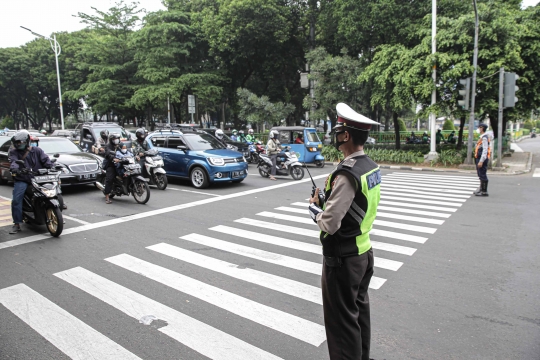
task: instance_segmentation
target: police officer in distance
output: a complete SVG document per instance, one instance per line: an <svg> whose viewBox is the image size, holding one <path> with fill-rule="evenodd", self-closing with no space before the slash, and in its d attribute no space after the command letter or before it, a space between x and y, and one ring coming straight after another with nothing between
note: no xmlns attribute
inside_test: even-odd
<svg viewBox="0 0 540 360"><path fill-rule="evenodd" d="M480 134L480 136L475 149L475 162L477 166L477 172L480 182L481 182L480 187L474 194L477 196L489 196L487 191L488 185L487 170L488 160L490 159L491 155L490 139L488 134L486 132L488 128L487 124L480 123L477 130Z"/></svg>
<svg viewBox="0 0 540 360"><path fill-rule="evenodd" d="M364 154L363 147L367 139L371 126L378 123L359 114L344 103L340 103L335 107L338 115L337 124L333 129L334 145L346 157L327 178L324 193L326 200L324 204L320 204L318 187L310 200L309 210L310 214L321 230L320 238L324 255L322 279L323 309L330 360L369 360L371 332L368 288L373 273L374 259L369 236L380 199L380 187L381 177L378 165Z"/></svg>

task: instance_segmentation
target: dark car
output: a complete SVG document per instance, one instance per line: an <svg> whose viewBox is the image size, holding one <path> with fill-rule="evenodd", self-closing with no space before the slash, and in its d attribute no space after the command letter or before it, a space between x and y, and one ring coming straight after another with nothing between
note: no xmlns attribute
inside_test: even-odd
<svg viewBox="0 0 540 360"><path fill-rule="evenodd" d="M66 138L60 137L40 137L39 145L50 158L57 158L56 164L63 166L62 173L60 176L62 186L92 184L96 181L96 177L100 170L101 166L101 160L98 156L88 153L83 152L82 149ZM10 138L2 138L0 141L0 183L5 183L13 180L9 171L10 163L9 165L8 155L11 144Z"/></svg>
<svg viewBox="0 0 540 360"><path fill-rule="evenodd" d="M163 158L166 172L168 177L189 178L193 186L197 188L204 188L215 182L227 182L231 181L237 183L242 182L248 175L248 166L243 156L239 152L227 149L214 137L207 133L200 131L193 131L183 132L175 130L158 130L149 135L146 140L151 148L155 148Z"/></svg>
<svg viewBox="0 0 540 360"><path fill-rule="evenodd" d="M79 142L79 138L73 130L54 130L52 134L49 136L54 137L64 137L72 141L76 144L80 143Z"/></svg>
<svg viewBox="0 0 540 360"><path fill-rule="evenodd" d="M103 130L107 130L109 134L114 133L119 133L121 138L120 140L127 145L128 148L131 148L132 141L130 136L123 127L115 123L95 122L90 123L85 123L80 126L80 141L79 146L86 152L91 152L93 146L97 141L100 136L100 132Z"/></svg>
<svg viewBox="0 0 540 360"><path fill-rule="evenodd" d="M247 158L250 156L249 147L250 146L246 143L232 140L227 134L224 134L223 140L224 140L226 144L231 146L229 148L236 151L241 152L244 157ZM210 134L215 137L215 133L217 129L206 129L202 130Z"/></svg>

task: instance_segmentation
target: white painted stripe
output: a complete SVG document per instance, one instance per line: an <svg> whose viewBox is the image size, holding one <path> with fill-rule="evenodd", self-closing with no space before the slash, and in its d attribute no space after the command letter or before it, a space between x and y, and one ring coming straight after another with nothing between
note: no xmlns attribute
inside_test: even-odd
<svg viewBox="0 0 540 360"><path fill-rule="evenodd" d="M442 192L426 191L415 190L409 189L400 189L391 187L387 187L383 184L381 182L381 191L399 191L405 193L419 194L426 195L431 195L444 197L449 199L458 198L463 199L467 199L471 197L471 195L454 194Z"/></svg>
<svg viewBox="0 0 540 360"><path fill-rule="evenodd" d="M105 260L123 268L151 279L181 292L192 296L215 306L269 328L290 336L314 346L318 346L326 339L324 326L315 323L265 305L186 276L163 267L150 263L127 254L122 254L105 259Z"/></svg>
<svg viewBox="0 0 540 360"><path fill-rule="evenodd" d="M208 325L133 291L80 267L76 267L53 275L84 291L137 320L147 315L153 315L159 319L167 322L167 326L156 329L161 332L209 358L219 360L236 360L240 359L275 360L280 359L269 353Z"/></svg>
<svg viewBox="0 0 540 360"><path fill-rule="evenodd" d="M424 218L420 217L403 215L384 212L382 211L377 211L377 217L381 217L395 219L411 221L426 223L431 224L442 225L444 222L444 220L432 219Z"/></svg>
<svg viewBox="0 0 540 360"><path fill-rule="evenodd" d="M52 302L24 284L19 284L0 290L0 303L70 358L81 360L109 359L114 360L134 360L139 358L127 350L83 322Z"/></svg>
<svg viewBox="0 0 540 360"><path fill-rule="evenodd" d="M382 210L386 210L388 211L405 213L429 216L445 218L449 218L452 214L439 213L427 211L418 210L414 210L405 208L401 208L393 206L387 206L378 204L378 211Z"/></svg>
<svg viewBox="0 0 540 360"><path fill-rule="evenodd" d="M270 252L249 247L232 243L209 237L197 234L190 234L179 238L210 247L233 253L239 255L285 267L317 275L322 274L322 264L307 261L291 257ZM378 289L386 280L384 279L373 277L370 284L370 288Z"/></svg>
<svg viewBox="0 0 540 360"><path fill-rule="evenodd" d="M91 230L104 227L141 219L162 214L208 204L216 202L272 190L304 183L311 182L310 178L284 183L245 191L196 201L164 208L153 210L119 218L109 220L76 227L63 230L62 236ZM2 249L37 241L51 238L50 234L41 234L28 237L0 243L0 250ZM313 180L317 179L326 178L329 174L314 176Z"/></svg>
<svg viewBox="0 0 540 360"><path fill-rule="evenodd" d="M386 243L375 241L370 239L370 242L373 248L379 250L406 255L410 256L413 255L416 250L415 248L408 247L397 245Z"/></svg>
<svg viewBox="0 0 540 360"><path fill-rule="evenodd" d="M305 214L309 215L309 213L308 209L309 203L302 203L302 205L304 208L304 209L288 207L284 206L279 207L275 208L275 210L284 211L300 214Z"/></svg>
<svg viewBox="0 0 540 360"><path fill-rule="evenodd" d="M464 186L474 186L479 184L479 180L475 179L472 181L465 181L460 179L450 180L452 179L433 178L429 178L423 177L416 175L399 175L389 175L383 176L383 179L392 179L402 181L425 181L431 184L440 184Z"/></svg>
<svg viewBox="0 0 540 360"><path fill-rule="evenodd" d="M400 240L424 244L428 239L429 238L406 234L398 233L391 231L376 229L372 229L369 234L372 235L380 236Z"/></svg>
<svg viewBox="0 0 540 360"><path fill-rule="evenodd" d="M442 179L442 178L458 180L470 181L475 182L473 181L478 181L478 178L473 176L468 176L448 175L444 175L434 174L436 175L426 173L420 174L416 173L394 172L388 175L398 175L415 176L429 178L438 179Z"/></svg>
<svg viewBox="0 0 540 360"><path fill-rule="evenodd" d="M439 205L452 206L461 207L462 205L463 204L448 202L438 201L419 199L402 196L394 196L381 194L381 199L395 200L399 200L405 202L419 203L428 204Z"/></svg>
<svg viewBox="0 0 540 360"><path fill-rule="evenodd" d="M540 177L540 168L536 168L533 174L533 177Z"/></svg>
<svg viewBox="0 0 540 360"><path fill-rule="evenodd" d="M383 179L384 183L388 184L405 185L411 185L416 186L422 188L430 188L437 189L441 188L448 189L459 190L463 191L476 189L478 187L475 185L462 186L454 185L446 185L440 184L440 185L429 183L424 183L420 181L422 180L416 181L407 181L395 179Z"/></svg>
<svg viewBox="0 0 540 360"><path fill-rule="evenodd" d="M425 233L429 233L433 234L438 229L420 226L405 224L386 221L376 219L373 223L375 225L379 225L387 227L399 228L400 229L420 232ZM305 218L296 216L287 215L269 212L262 212L255 215L271 218L308 224L316 225L310 217Z"/></svg>
<svg viewBox="0 0 540 360"><path fill-rule="evenodd" d="M441 196L424 195L418 194L413 194L409 193L401 192L401 190L393 189L392 190L382 189L380 194L398 196L412 197L422 199L426 199L439 200L446 201L459 202L461 203L466 202L466 199L453 198L449 198Z"/></svg>
<svg viewBox="0 0 540 360"><path fill-rule="evenodd" d="M213 196L218 197L222 196L220 195L209 193L204 192L189 190L173 188L168 186L167 189L171 190L178 191L186 192L199 194Z"/></svg>
<svg viewBox="0 0 540 360"><path fill-rule="evenodd" d="M146 248L185 262L207 269L221 273L225 275L292 296L321 305L322 305L321 289L317 287L279 276L244 267L207 256L164 243L160 243Z"/></svg>
<svg viewBox="0 0 540 360"><path fill-rule="evenodd" d="M267 222L253 219L246 218L242 218L234 221L237 222L258 227L270 229L276 231L282 231L295 234L307 236L315 238L319 238L320 234L320 231L306 229L290 226L272 223ZM427 238L414 235L404 234L390 231L375 229L370 230L370 235L377 235L386 237L405 241L409 241L419 243L425 243L427 240Z"/></svg>
<svg viewBox="0 0 540 360"><path fill-rule="evenodd" d="M65 219L80 223L84 225L86 225L90 224L90 223L76 218L65 215L62 215L64 219Z"/></svg>
<svg viewBox="0 0 540 360"><path fill-rule="evenodd" d="M426 205L414 204L406 203L401 201L399 202L395 201L391 201L385 200L384 199L379 202L379 205L392 205L404 207L418 208L423 209L434 210L452 212L456 212L457 210L458 209Z"/></svg>
<svg viewBox="0 0 540 360"><path fill-rule="evenodd" d="M426 227L422 226L412 225L401 223L392 222L383 220L376 219L373 224L379 226L395 228L405 230L418 232L425 233L433 234L435 233L437 229L435 228Z"/></svg>
<svg viewBox="0 0 540 360"><path fill-rule="evenodd" d="M511 143L510 146L510 148L514 150L516 152L523 152L523 151L518 144L514 143Z"/></svg>
<svg viewBox="0 0 540 360"><path fill-rule="evenodd" d="M398 183L380 183L386 188L408 189L417 190L426 190L424 187L420 186L411 186L403 184L401 185ZM445 188L432 188L428 190L430 190L444 193L457 194L470 195L472 191L468 190L457 190Z"/></svg>
<svg viewBox="0 0 540 360"><path fill-rule="evenodd" d="M220 226L209 229L228 234L253 240L302 251L313 253L320 255L322 254L322 245L317 245L309 244L302 242L286 239L254 232L220 225ZM403 263L374 256L374 266L386 269L396 271L403 265Z"/></svg>

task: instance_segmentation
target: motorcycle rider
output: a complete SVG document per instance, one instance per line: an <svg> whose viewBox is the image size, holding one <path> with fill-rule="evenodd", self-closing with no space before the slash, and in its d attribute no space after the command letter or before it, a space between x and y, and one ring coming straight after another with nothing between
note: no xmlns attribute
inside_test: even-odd
<svg viewBox="0 0 540 360"><path fill-rule="evenodd" d="M144 169L144 152L149 150L148 144L145 140L148 134L148 132L143 128L137 129L135 134L137 139L132 144L132 152L136 155L136 159L140 162L141 169Z"/></svg>
<svg viewBox="0 0 540 360"><path fill-rule="evenodd" d="M20 225L23 219L23 201L25 193L31 181L32 175L21 172L22 168L15 162L18 160L23 160L26 168L34 171L38 171L43 168L51 168L53 164L50 159L41 148L30 146L30 134L25 130L21 130L11 138L12 146L9 151L10 171L14 180L14 185L11 208L13 221L14 224L9 234L15 234L21 231Z"/></svg>
<svg viewBox="0 0 540 360"><path fill-rule="evenodd" d="M429 137L427 132L426 130L423 134L422 139L422 143L424 144L428 144L429 142Z"/></svg>
<svg viewBox="0 0 540 360"><path fill-rule="evenodd" d="M227 145L225 141L224 140L224 133L221 129L217 129L215 133L215 136L226 149L227 147Z"/></svg>
<svg viewBox="0 0 540 360"><path fill-rule="evenodd" d="M246 137L243 130L240 130L238 133L237 141L246 143L247 141Z"/></svg>
<svg viewBox="0 0 540 360"><path fill-rule="evenodd" d="M100 131L100 136L97 140L95 145L93 147L92 152L95 154L99 155L99 154L103 155L104 150L102 149L107 145L109 133L109 131L105 129Z"/></svg>
<svg viewBox="0 0 540 360"><path fill-rule="evenodd" d="M119 159L116 159L116 154L117 148L120 142L120 134L116 133L109 134L108 143L105 149L105 155L106 165L103 166L106 171L105 187L104 191L107 205L112 203L109 196L112 189L113 184L116 174L116 170L115 163L119 161Z"/></svg>
<svg viewBox="0 0 540 360"><path fill-rule="evenodd" d="M277 179L273 176L276 175L277 162L277 158L278 154L282 151L280 143L278 139L278 131L272 130L269 134L269 139L267 143L267 152L272 162L271 174L270 175L270 180L276 181Z"/></svg>
<svg viewBox="0 0 540 360"><path fill-rule="evenodd" d="M231 140L234 141L238 141L238 131L235 129L232 130Z"/></svg>
<svg viewBox="0 0 540 360"><path fill-rule="evenodd" d="M247 142L254 143L255 141L254 131L251 127L248 131L248 135L246 137Z"/></svg>

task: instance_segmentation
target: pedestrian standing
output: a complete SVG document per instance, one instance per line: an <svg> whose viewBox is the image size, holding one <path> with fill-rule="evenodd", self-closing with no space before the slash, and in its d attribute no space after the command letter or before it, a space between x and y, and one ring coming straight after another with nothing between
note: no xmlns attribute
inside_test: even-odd
<svg viewBox="0 0 540 360"><path fill-rule="evenodd" d="M477 132L481 133L475 149L475 159L477 171L478 176L480 180L480 187L474 194L477 196L489 196L487 191L488 185L487 169L488 161L491 157L490 138L488 134L486 133L488 126L483 123L479 125Z"/></svg>
<svg viewBox="0 0 540 360"><path fill-rule="evenodd" d="M369 234L375 218L380 197L380 188L381 176L379 166L364 153L363 148L372 125L380 124L359 114L344 103L339 103L336 107L338 117L337 124L333 130L334 146L344 154L344 159L326 179L324 193L326 201L322 205L318 198L318 187L310 200L309 210L311 216L321 230L320 237L324 254L322 277L323 308L328 347L331 360L369 360L371 334L370 311L368 288L373 273L374 259Z"/></svg>

